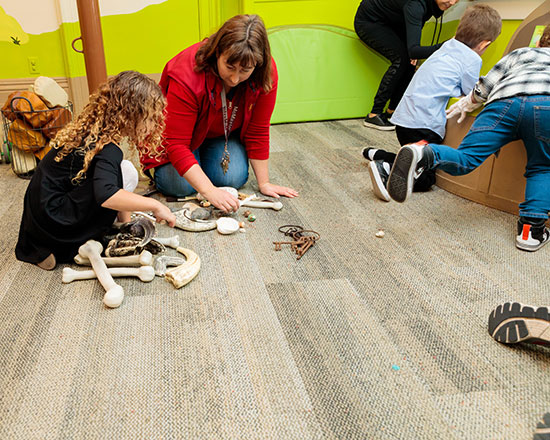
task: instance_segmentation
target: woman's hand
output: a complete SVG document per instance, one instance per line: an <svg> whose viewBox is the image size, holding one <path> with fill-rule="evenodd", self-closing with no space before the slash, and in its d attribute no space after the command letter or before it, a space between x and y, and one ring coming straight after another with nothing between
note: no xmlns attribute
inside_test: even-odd
<svg viewBox="0 0 550 440"><path fill-rule="evenodd" d="M297 197L299 195L297 191L291 188L275 185L268 182L263 184L259 185L260 192L267 196L278 198L281 196L285 196L291 198Z"/></svg>
<svg viewBox="0 0 550 440"><path fill-rule="evenodd" d="M164 220L170 227L174 227L176 222L176 217L169 208L160 202L156 206L152 211L155 218L158 223Z"/></svg>
<svg viewBox="0 0 550 440"><path fill-rule="evenodd" d="M213 188L203 193L201 192L205 199L209 201L212 205L224 212L235 212L240 208L240 203L238 199L234 196L228 192L224 190L217 187L213 187Z"/></svg>

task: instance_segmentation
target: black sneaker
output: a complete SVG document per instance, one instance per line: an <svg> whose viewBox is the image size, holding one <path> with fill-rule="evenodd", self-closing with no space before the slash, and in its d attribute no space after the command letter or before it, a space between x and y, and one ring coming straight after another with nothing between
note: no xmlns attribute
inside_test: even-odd
<svg viewBox="0 0 550 440"><path fill-rule="evenodd" d="M391 199L386 188L387 183L389 174L384 167L384 162L380 160L370 161L368 167L369 174L371 179L373 191L376 196L380 199L389 202Z"/></svg>
<svg viewBox="0 0 550 440"><path fill-rule="evenodd" d="M516 247L522 250L534 252L539 249L549 241L550 235L550 231L545 225L545 219L535 220L532 221L522 217L518 221L517 228Z"/></svg>
<svg viewBox="0 0 550 440"><path fill-rule="evenodd" d="M374 160L374 154L379 149L372 147L364 147L361 151L362 157L370 161ZM374 153L373 154L372 152L374 149Z"/></svg>
<svg viewBox="0 0 550 440"><path fill-rule="evenodd" d="M494 309L490 315L488 321L488 330L490 335L498 342L508 344L523 342L537 343L544 345L550 345L550 314L547 306L538 308L521 304L517 302L507 302Z"/></svg>
<svg viewBox="0 0 550 440"><path fill-rule="evenodd" d="M550 440L550 412L543 415L542 422L537 423L537 427L534 433L533 440Z"/></svg>
<svg viewBox="0 0 550 440"><path fill-rule="evenodd" d="M426 169L430 169L433 164L433 153L430 148L426 148L427 141L419 141L419 142L402 146L398 153L388 179L387 187L389 194L393 200L402 203L409 197L412 191L415 179Z"/></svg>
<svg viewBox="0 0 550 440"><path fill-rule="evenodd" d="M378 130L387 131L395 130L395 125L394 125L388 121L381 117L381 115L377 115L370 117L367 115L362 124L366 127L373 128Z"/></svg>

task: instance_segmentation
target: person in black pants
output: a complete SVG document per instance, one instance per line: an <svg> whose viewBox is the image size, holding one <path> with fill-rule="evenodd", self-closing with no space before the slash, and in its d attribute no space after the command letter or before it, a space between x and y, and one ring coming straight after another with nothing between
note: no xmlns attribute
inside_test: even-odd
<svg viewBox="0 0 550 440"><path fill-rule="evenodd" d="M391 64L382 79L374 99L374 103L371 112L365 117L364 126L381 130L393 130L395 126L388 121L389 116L395 109L414 74L417 59L426 59L442 45L421 46L420 42L423 25L432 17L439 19L445 11L458 2L458 0L362 0L355 16L354 25L356 33L365 44L389 60ZM389 100L387 115L383 110Z"/></svg>

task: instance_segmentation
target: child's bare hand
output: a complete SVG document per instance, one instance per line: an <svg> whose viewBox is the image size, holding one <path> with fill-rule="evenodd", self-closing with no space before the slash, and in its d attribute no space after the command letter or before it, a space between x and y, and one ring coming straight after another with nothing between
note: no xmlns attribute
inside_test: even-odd
<svg viewBox="0 0 550 440"><path fill-rule="evenodd" d="M176 222L176 217L167 206L159 202L157 208L153 210L153 214L159 224L161 222L164 220L170 227L174 227Z"/></svg>

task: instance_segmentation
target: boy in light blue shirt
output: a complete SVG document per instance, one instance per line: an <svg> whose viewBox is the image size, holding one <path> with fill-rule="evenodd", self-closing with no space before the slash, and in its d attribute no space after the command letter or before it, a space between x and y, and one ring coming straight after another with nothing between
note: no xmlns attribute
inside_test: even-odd
<svg viewBox="0 0 550 440"><path fill-rule="evenodd" d="M478 80L482 63L481 56L489 45L499 36L501 28L501 18L497 11L488 5L479 4L468 8L461 19L454 38L447 41L419 67L390 120L396 127L396 134L401 145L425 140L430 143L441 143L445 135L446 116L445 109L450 98L467 94L471 91ZM385 185L396 154L379 149L365 148L362 153L365 158L371 161L368 168L375 194L382 200L391 201ZM435 182L435 170L430 170L419 175L414 184L414 191L427 191Z"/></svg>

